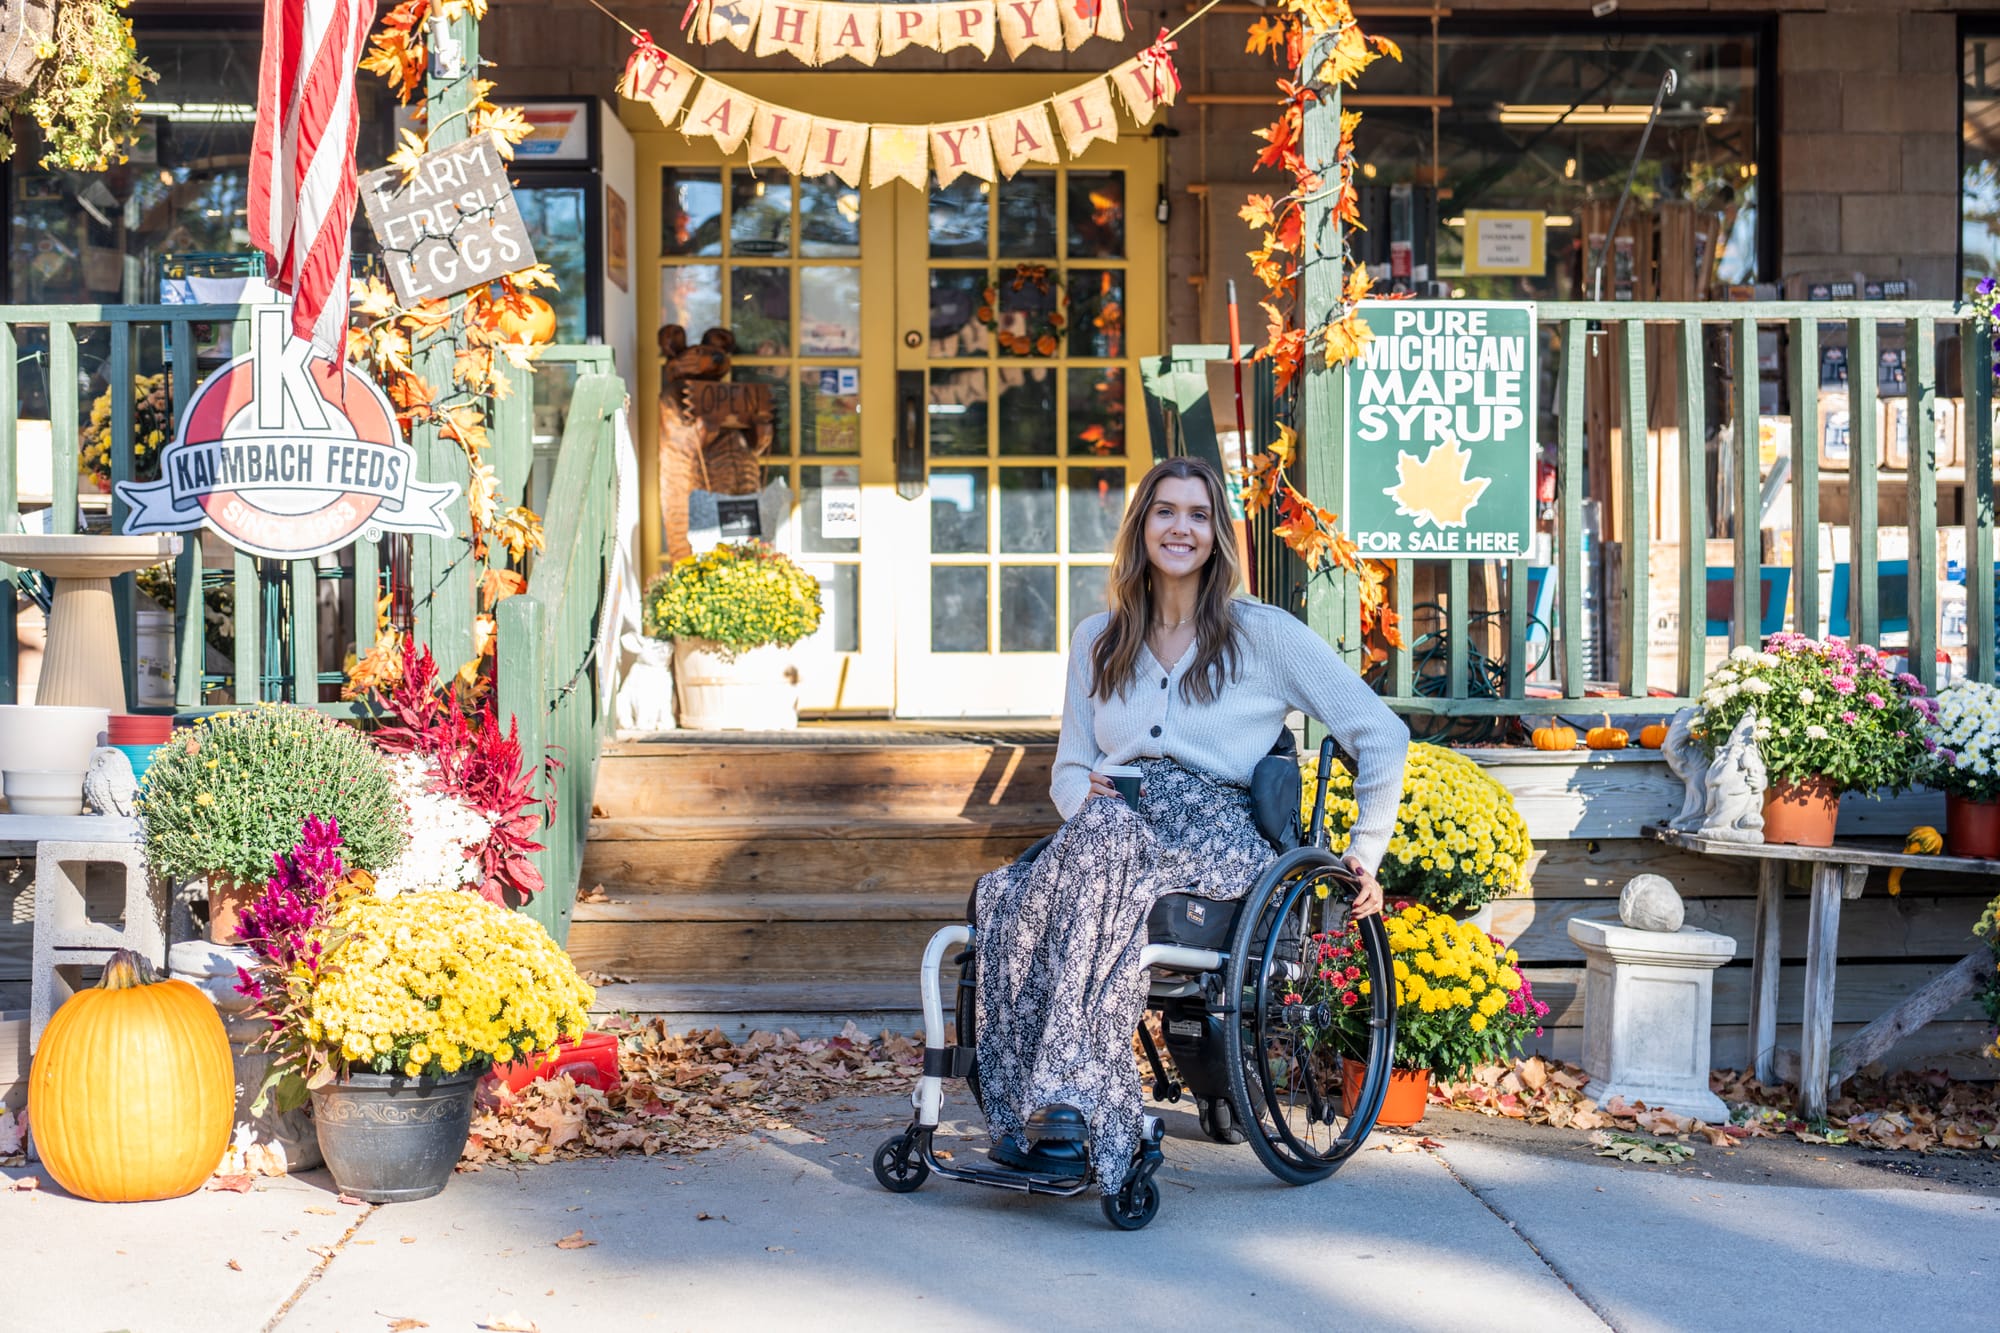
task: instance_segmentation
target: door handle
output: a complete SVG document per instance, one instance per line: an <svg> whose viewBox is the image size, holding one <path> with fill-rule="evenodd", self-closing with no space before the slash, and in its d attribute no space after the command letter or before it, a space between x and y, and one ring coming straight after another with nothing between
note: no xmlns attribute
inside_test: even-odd
<svg viewBox="0 0 2000 1333"><path fill-rule="evenodd" d="M896 490L901 499L912 500L920 498L927 488L925 465L927 449L925 411L925 371L897 371L897 406L895 451Z"/></svg>

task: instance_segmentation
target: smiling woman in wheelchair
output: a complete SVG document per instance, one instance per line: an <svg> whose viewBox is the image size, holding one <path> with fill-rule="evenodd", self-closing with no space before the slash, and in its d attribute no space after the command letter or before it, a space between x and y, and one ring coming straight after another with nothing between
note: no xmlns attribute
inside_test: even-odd
<svg viewBox="0 0 2000 1333"><path fill-rule="evenodd" d="M1374 875L1396 821L1408 730L1324 641L1286 611L1235 596L1238 568L1221 478L1201 460L1162 461L1142 481L1116 538L1108 611L1081 622L1074 635L1051 797L1066 823L1050 840L980 881L975 894L976 1009L960 1021L961 1042L976 1014L977 1091L990 1125L993 1161L1036 1178L1082 1178L1090 1171L1107 1196L1126 1186L1143 1148L1143 1102L1130 1042L1147 1004L1148 919L1175 944L1233 926L1241 900L1297 838L1298 772L1293 763L1257 772L1294 708L1319 721L1354 761L1357 815L1345 857L1346 874L1323 852L1310 873L1341 878L1346 910L1359 917L1378 913L1382 896ZM1236 1125L1256 1112L1184 1066L1210 1136L1241 1142ZM1128 766L1141 775L1135 808L1105 770ZM1253 776L1271 789L1253 800Z"/></svg>

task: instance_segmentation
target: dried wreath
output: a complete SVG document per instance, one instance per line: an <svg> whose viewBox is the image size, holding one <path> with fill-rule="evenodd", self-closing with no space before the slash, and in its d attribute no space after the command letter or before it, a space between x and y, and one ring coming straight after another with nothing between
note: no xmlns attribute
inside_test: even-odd
<svg viewBox="0 0 2000 1333"><path fill-rule="evenodd" d="M1045 264L1020 263L1010 273L1002 272L983 289L976 316L987 328L1003 352L1018 357L1053 357L1058 353L1067 324L1067 300L1061 284ZM1030 299L1025 308L1004 309L1003 293L1031 290L1043 299ZM1003 327L1018 320L1021 327Z"/></svg>

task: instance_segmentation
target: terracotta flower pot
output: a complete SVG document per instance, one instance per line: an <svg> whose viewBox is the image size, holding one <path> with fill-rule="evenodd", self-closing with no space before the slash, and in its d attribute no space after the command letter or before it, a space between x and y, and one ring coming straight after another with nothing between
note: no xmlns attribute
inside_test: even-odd
<svg viewBox="0 0 2000 1333"><path fill-rule="evenodd" d="M255 882L240 881L221 875L207 876L208 927L207 938L218 945L238 943L240 914L261 894L263 886Z"/></svg>
<svg viewBox="0 0 2000 1333"><path fill-rule="evenodd" d="M1405 1127L1416 1125L1424 1116L1430 1082L1430 1070L1391 1069L1388 1089L1375 1123L1380 1126ZM1357 1106L1366 1070L1365 1065L1351 1059L1343 1059L1342 1095L1344 1115L1352 1116Z"/></svg>
<svg viewBox="0 0 2000 1333"><path fill-rule="evenodd" d="M1950 855L1971 858L2000 859L2000 799L1981 800L1953 795L1946 795L1945 851Z"/></svg>
<svg viewBox="0 0 2000 1333"><path fill-rule="evenodd" d="M1773 782L1766 792L1763 813L1765 843L1825 847L1833 842L1841 793L1829 779L1813 778L1803 783Z"/></svg>

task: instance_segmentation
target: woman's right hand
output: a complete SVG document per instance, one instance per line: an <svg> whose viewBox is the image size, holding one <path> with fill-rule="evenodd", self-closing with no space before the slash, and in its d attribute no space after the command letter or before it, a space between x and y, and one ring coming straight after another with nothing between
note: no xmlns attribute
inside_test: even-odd
<svg viewBox="0 0 2000 1333"><path fill-rule="evenodd" d="M1109 777L1102 773L1092 771L1089 776L1089 790L1088 799L1103 797L1119 798L1120 794Z"/></svg>

